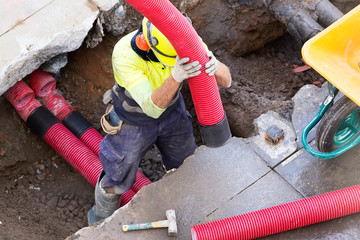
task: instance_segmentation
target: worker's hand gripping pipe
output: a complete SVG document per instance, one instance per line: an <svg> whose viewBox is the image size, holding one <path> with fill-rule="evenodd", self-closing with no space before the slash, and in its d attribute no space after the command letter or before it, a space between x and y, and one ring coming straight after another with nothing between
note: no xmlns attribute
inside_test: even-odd
<svg viewBox="0 0 360 240"><path fill-rule="evenodd" d="M231 136L230 129L228 123L222 104L215 77L204 73L205 65L209 60L201 40L189 21L183 16L169 0L125 0L142 14L163 33L173 46L178 54L179 58L190 57L190 62L199 61L202 66L201 70L201 74L188 80L197 116L200 126L200 131L205 145L209 147L218 147L223 145Z"/></svg>

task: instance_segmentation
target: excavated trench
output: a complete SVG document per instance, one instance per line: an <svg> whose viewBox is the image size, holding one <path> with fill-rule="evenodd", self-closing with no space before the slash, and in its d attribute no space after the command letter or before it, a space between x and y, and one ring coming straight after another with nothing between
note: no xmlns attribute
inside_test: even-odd
<svg viewBox="0 0 360 240"><path fill-rule="evenodd" d="M292 103L291 98L305 84L321 85L325 80L312 70L296 73L291 70L301 65L300 47L289 34L285 32L285 27L262 8L252 5L245 7L229 1L225 4L218 0L209 0L207 6L194 1L186 9L192 19L196 30L219 60L228 65L231 70L233 81L231 88L220 90L223 103L233 135L239 137L249 137L256 134L252 121L269 110L278 111L284 118L291 119ZM84 179L52 149L38 137L32 133L8 102L1 95L0 100L0 205L0 239L63 239L86 225L86 214L93 203L93 187ZM85 42L80 49L68 54L68 63L56 76L58 88L65 98L78 110L103 134L100 127L99 120L105 109L102 100L103 93L113 85L111 62L111 54L113 46L122 35L117 36L107 33L99 45L91 49L87 48ZM151 181L157 181L165 174L161 162L161 155L154 149L147 153L141 164L141 170ZM185 97L187 108L193 117L194 131L198 145L201 143L195 112L187 84L181 89ZM142 19L137 12L129 10L127 18ZM136 24L128 26L126 33L137 28ZM174 1L182 8L181 1ZM219 14L214 14L215 8Z"/></svg>

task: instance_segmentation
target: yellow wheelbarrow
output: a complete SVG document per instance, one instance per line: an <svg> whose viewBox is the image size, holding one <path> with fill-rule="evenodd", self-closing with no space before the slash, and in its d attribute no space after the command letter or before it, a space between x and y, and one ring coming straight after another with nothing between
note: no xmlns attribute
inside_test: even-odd
<svg viewBox="0 0 360 240"><path fill-rule="evenodd" d="M360 5L359 5L320 33L306 42L302 49L302 54L306 62L314 69L329 81L329 95L325 100L321 108L315 117L305 128L302 134L302 142L305 149L312 155L319 158L327 159L336 157L355 146L360 142L360 56ZM319 151L312 149L307 142L307 136L309 131L320 121L316 134L316 142ZM345 95L333 104L334 99L339 90Z"/></svg>

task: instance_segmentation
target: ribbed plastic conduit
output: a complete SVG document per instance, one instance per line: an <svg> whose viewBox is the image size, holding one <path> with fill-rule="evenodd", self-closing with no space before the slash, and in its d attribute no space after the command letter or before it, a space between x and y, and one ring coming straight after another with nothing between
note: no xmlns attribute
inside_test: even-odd
<svg viewBox="0 0 360 240"><path fill-rule="evenodd" d="M63 125L60 123L54 123L47 131L43 139L57 152L72 166L91 184L95 187L99 175L102 170L102 166L97 154L92 151L86 146ZM35 96L35 94L31 88L27 84L21 80L13 87L7 90L4 95L7 100L16 108L19 102L27 102L21 109L16 111L26 123L29 116L38 108L42 106L40 102L32 97L30 102L28 102L29 96ZM134 190L130 189L122 195L120 206L124 206L126 204L133 198L136 193ZM139 172L140 181L137 184L137 189L149 184L144 179L145 177ZM21 99L22 97L26 99Z"/></svg>
<svg viewBox="0 0 360 240"><path fill-rule="evenodd" d="M4 94L4 95L16 110L21 110L23 109L34 99L35 95L34 93L28 86L24 81L20 80L13 86L7 91Z"/></svg>
<svg viewBox="0 0 360 240"><path fill-rule="evenodd" d="M137 192L143 187L152 183L150 180L139 171L137 171L136 176L136 181L132 187L132 191L133 189L136 193Z"/></svg>
<svg viewBox="0 0 360 240"><path fill-rule="evenodd" d="M241 215L216 221L191 227L192 240L229 240L252 239L261 237L301 227L328 220L359 212L360 210L360 185L355 186L320 195L273 207Z"/></svg>
<svg viewBox="0 0 360 240"><path fill-rule="evenodd" d="M47 131L44 137L44 140L84 177L95 187L97 180L102 168L99 158L87 147L64 126L60 123L54 123ZM27 93L31 92L35 95L29 86L24 81L19 81L16 87L9 89L4 95L13 106L22 100L13 95L23 96L27 99L28 94L22 94L23 92ZM21 117L25 120L38 108L43 105L35 99L32 99L25 107L20 110L17 110Z"/></svg>
<svg viewBox="0 0 360 240"><path fill-rule="evenodd" d="M45 106L60 120L62 120L75 110L57 91L55 88L56 80L49 74L39 69L30 74L30 85L38 96L43 98ZM82 134L80 139L87 146L98 156L100 149L100 143L103 139L102 135L94 128L90 128ZM138 171L136 177L136 181L132 189L133 191L131 193L131 189L123 195L122 199L126 199L124 201L128 198L126 195L133 196L133 192L138 192L142 187L151 183L151 181L144 176L141 172Z"/></svg>
<svg viewBox="0 0 360 240"><path fill-rule="evenodd" d="M28 118L29 115L36 109L41 106L42 106L40 102L38 100L34 99L32 99L32 100L25 108L21 110L17 110L18 113L22 119L26 122Z"/></svg>
<svg viewBox="0 0 360 240"><path fill-rule="evenodd" d="M46 133L44 139L49 145L65 159L86 179L94 186L95 186L102 168L99 158L86 146L63 125L60 123L55 123Z"/></svg>
<svg viewBox="0 0 360 240"><path fill-rule="evenodd" d="M199 123L208 126L217 124L224 118L225 114L222 105L216 81L214 76L208 76L204 71L204 66L208 61L209 59L206 55L205 49L194 28L175 7L172 3L167 0L125 0L142 14L162 32L172 44L179 55L180 58L186 57L190 57L190 62L198 60L202 66L202 72L199 76L189 79L189 84Z"/></svg>

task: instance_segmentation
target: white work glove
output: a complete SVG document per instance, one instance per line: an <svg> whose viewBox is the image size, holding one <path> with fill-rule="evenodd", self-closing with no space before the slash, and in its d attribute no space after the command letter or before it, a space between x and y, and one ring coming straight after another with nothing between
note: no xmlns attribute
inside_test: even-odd
<svg viewBox="0 0 360 240"><path fill-rule="evenodd" d="M178 56L176 58L176 62L174 68L171 73L173 77L176 81L181 83L182 82L186 79L197 76L201 73L200 69L201 67L200 63L198 61L190 62L192 63L187 63L190 59L187 57L181 59L180 60Z"/></svg>
<svg viewBox="0 0 360 240"><path fill-rule="evenodd" d="M206 73L210 76L214 75L218 68L219 63L217 59L215 57L211 51L209 51L208 50L207 55L210 59L205 65L205 73Z"/></svg>

